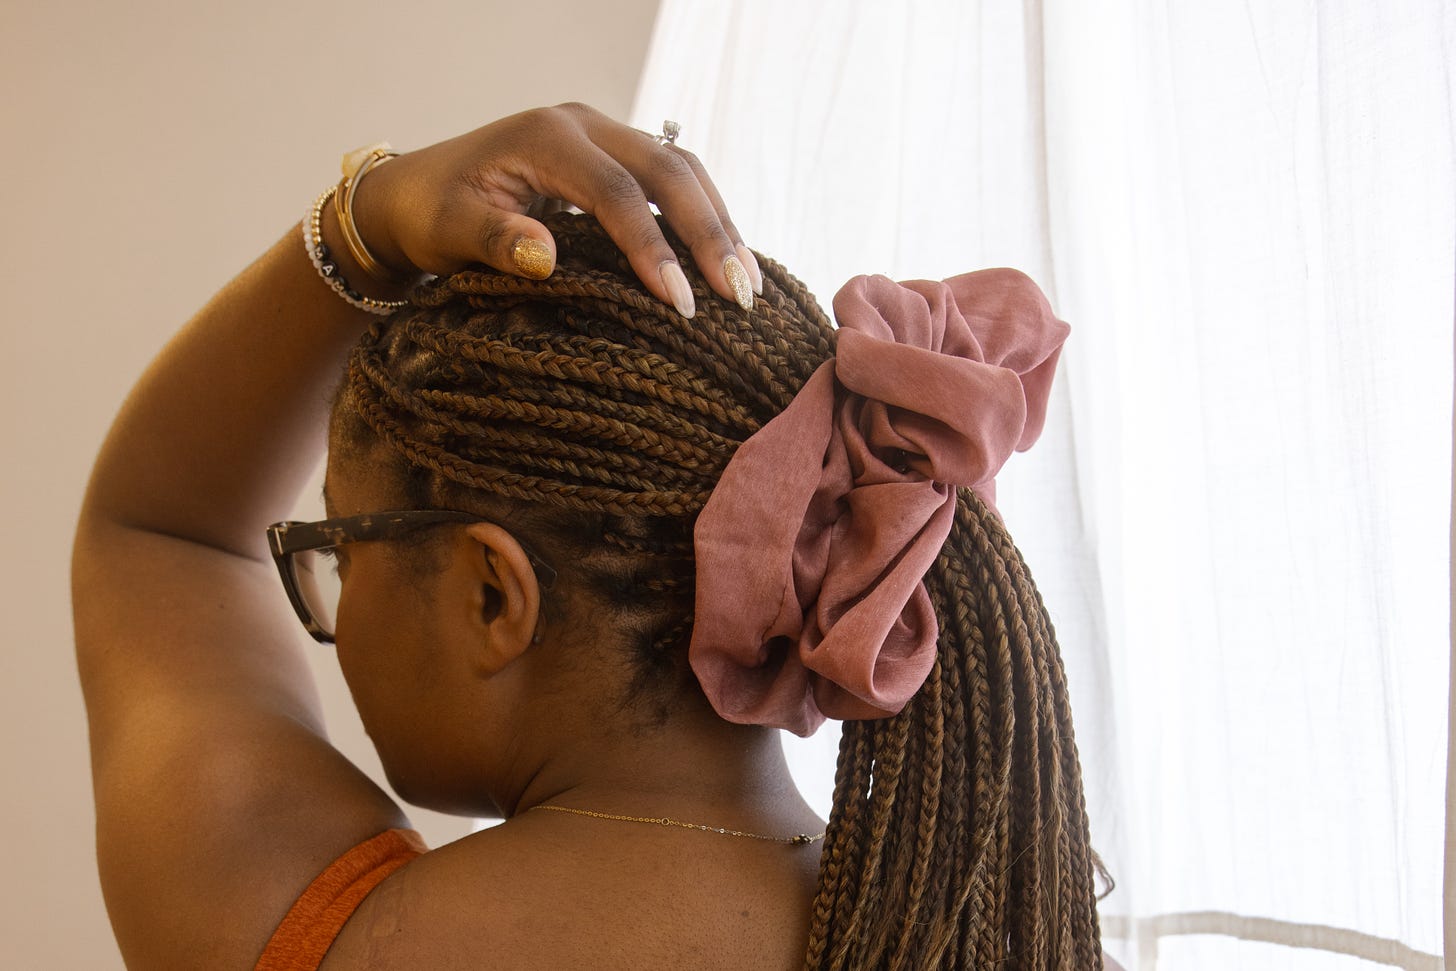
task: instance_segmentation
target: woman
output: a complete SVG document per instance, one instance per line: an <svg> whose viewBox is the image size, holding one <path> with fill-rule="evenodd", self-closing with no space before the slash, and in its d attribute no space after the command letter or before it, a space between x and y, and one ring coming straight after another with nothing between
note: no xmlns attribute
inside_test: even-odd
<svg viewBox="0 0 1456 971"><path fill-rule="evenodd" d="M120 947L132 967L518 968L1093 967L1100 965L1090 851L1060 659L1033 585L988 501L999 462L1035 438L1064 327L1025 278L1004 270L911 289L864 277L840 294L838 335L797 280L746 249L709 177L690 154L576 104L524 113L398 159L380 150L345 161L350 176L262 258L221 292L164 350L125 405L99 456L76 535L73 575L78 654L91 724L101 878ZM394 789L408 802L507 822L425 855L400 808L328 744L296 634L300 618L317 639L336 642L339 662ZM828 828L793 787L773 727L810 733L826 715L848 719ZM326 523L269 525L304 486L327 426ZM320 589L319 554L336 557L342 595ZM439 275L388 321L370 326L426 274ZM596 217L548 216L560 199Z"/></svg>

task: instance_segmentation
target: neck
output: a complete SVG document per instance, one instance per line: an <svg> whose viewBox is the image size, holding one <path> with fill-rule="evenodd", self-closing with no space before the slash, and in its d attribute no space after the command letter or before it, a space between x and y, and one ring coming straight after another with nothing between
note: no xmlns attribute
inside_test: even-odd
<svg viewBox="0 0 1456 971"><path fill-rule="evenodd" d="M681 821L747 829L821 831L822 823L802 798L789 773L777 730L725 722L705 704L672 718L658 730L635 732L607 722L598 722L599 729L586 735L573 734L544 749L530 772L523 774L501 806L509 817L543 804L612 813L670 818Z"/></svg>

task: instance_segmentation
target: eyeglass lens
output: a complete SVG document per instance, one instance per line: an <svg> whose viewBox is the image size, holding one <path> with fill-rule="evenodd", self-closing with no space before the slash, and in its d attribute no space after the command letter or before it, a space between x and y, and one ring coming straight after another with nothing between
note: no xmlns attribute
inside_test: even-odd
<svg viewBox="0 0 1456 971"><path fill-rule="evenodd" d="M330 636L335 633L341 585L337 570L337 561L331 549L301 551L292 555L293 567L298 591L315 622Z"/></svg>

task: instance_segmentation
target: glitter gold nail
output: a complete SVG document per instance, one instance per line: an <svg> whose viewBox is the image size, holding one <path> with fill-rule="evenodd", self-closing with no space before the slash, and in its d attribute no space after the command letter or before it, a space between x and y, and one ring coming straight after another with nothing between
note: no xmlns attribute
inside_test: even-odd
<svg viewBox="0 0 1456 971"><path fill-rule="evenodd" d="M724 267L725 276L737 302L746 311L751 311L753 307L753 293L749 277L745 269L736 256L730 256L725 260Z"/></svg>
<svg viewBox="0 0 1456 971"><path fill-rule="evenodd" d="M550 248L539 240L528 236L520 236L512 246L511 255L516 268L522 275L534 279L545 279L552 273L554 262Z"/></svg>

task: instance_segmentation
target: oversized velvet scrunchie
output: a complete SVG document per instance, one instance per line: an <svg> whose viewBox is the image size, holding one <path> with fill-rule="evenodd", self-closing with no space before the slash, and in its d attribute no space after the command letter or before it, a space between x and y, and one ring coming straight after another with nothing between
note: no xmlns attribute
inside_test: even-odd
<svg viewBox="0 0 1456 971"><path fill-rule="evenodd" d="M923 582L953 524L956 486L967 486L994 503L994 477L1013 450L1026 450L1041 433L1056 362L1069 328L1055 317L1041 290L1019 271L1000 269L963 274L939 283L860 275L843 286L832 302L839 329L836 356L820 366L784 411L740 445L695 524L697 592L689 661L712 705L728 721L781 727L807 737L826 719L878 718L898 713L921 686L933 665L939 627Z"/></svg>

